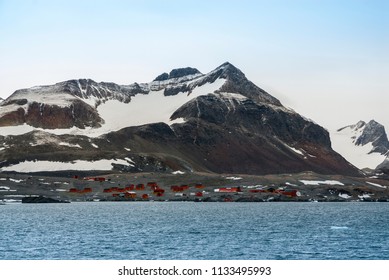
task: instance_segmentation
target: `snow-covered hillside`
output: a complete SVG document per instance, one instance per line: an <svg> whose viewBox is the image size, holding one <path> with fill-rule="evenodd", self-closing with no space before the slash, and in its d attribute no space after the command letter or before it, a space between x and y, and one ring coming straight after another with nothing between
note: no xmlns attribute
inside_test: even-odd
<svg viewBox="0 0 389 280"><path fill-rule="evenodd" d="M383 126L373 120L367 123L361 121L354 125L350 125L331 132L331 136L332 148L343 156L348 161L360 169L365 168L375 169L380 164L384 161L387 155L389 146L388 140Z"/></svg>
<svg viewBox="0 0 389 280"><path fill-rule="evenodd" d="M95 137L127 127L136 126L160 122L171 124L185 121L181 119L171 120L172 114L184 104L202 95L213 94L224 95L230 99L242 97L231 85L230 81L226 87L227 75L229 68L235 69L231 64L226 63L207 74L201 74L197 69L191 68L187 76L188 68L175 69L169 74L165 73L159 76L153 82L140 84L135 83L127 86L122 86L111 83L97 83L91 80L72 80L55 84L51 86L39 86L28 89L19 90L6 99L0 107L0 135L20 135L36 130L40 130L59 135L65 134L84 135ZM277 104L279 101L260 89L255 87L266 102ZM54 119L60 115L66 115L56 123L67 123L61 127L57 127L51 123L45 126L41 124L47 120ZM85 118L84 123L76 123L73 119L80 119L77 114ZM81 102L82 108L75 112L74 107ZM223 91L223 86L232 90L227 92ZM86 108L90 113L82 115ZM33 113L32 106L35 105L34 115L28 116ZM44 116L45 111L52 111L45 116ZM92 121L87 118L93 116ZM250 95L253 89L249 88Z"/></svg>
<svg viewBox="0 0 389 280"><path fill-rule="evenodd" d="M170 118L175 111L187 102L202 95L213 93L223 85L226 79L219 79L212 83L208 83L202 86L194 88L191 93L186 92L182 92L176 95L170 96L164 96L164 90L155 91L151 91L147 94L138 94L131 98L130 103L125 103L115 99L109 100L99 105L96 109L99 115L105 122L98 128L87 127L84 129L74 127L66 129L44 129L25 124L18 126L7 126L1 128L0 135L20 135L35 130L41 130L58 135L66 134L81 135L86 135L90 137L97 137L101 135L127 127L136 126L152 123L163 122L169 124L182 120L171 121Z"/></svg>

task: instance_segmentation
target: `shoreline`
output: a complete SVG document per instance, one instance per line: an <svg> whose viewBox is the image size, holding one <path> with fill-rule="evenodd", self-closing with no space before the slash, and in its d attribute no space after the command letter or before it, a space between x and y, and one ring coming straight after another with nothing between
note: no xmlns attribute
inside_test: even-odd
<svg viewBox="0 0 389 280"><path fill-rule="evenodd" d="M42 196L47 198L73 202L86 201L113 201L122 202L145 201L168 202L182 201L205 202L359 202L389 202L389 180L369 177L351 177L336 175L324 175L311 172L306 172L295 174L252 175L236 174L186 173L107 173L103 174L98 172L82 173L82 177L75 172L68 172L60 175L56 174L36 174L0 173L0 201L10 202L21 201L23 197L31 197Z"/></svg>

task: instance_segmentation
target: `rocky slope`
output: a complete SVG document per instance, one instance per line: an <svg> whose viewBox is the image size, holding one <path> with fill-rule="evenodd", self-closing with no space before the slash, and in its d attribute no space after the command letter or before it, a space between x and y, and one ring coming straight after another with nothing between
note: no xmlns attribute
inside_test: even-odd
<svg viewBox="0 0 389 280"><path fill-rule="evenodd" d="M383 162L386 157L389 153L389 141L384 126L373 120L368 122L360 121L356 124L343 127L339 129L331 135L331 141L332 139L334 149L345 157L349 161L359 168L366 168L375 169L379 164Z"/></svg>
<svg viewBox="0 0 389 280"><path fill-rule="evenodd" d="M35 171L69 169L112 169L132 172L145 171L172 171L176 170L233 173L260 174L301 172L309 170L324 174L336 174L359 175L359 171L333 150L328 132L318 125L304 118L292 110L284 107L280 101L249 81L241 71L229 63L225 63L206 75L193 68L176 69L160 75L150 83L121 86L110 83L97 83L90 80L74 80L47 86L17 91L0 105L0 122L2 126L0 134L0 165L3 171Z"/></svg>

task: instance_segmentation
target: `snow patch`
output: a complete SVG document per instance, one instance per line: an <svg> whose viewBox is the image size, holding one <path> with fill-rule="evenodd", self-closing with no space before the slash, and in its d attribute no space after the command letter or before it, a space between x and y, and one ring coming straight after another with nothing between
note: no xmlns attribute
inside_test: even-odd
<svg viewBox="0 0 389 280"><path fill-rule="evenodd" d="M240 180L244 178L240 177L236 177L230 176L232 177L226 177L226 179L231 180Z"/></svg>
<svg viewBox="0 0 389 280"><path fill-rule="evenodd" d="M352 197L352 196L349 195L345 193L339 193L339 197L346 199L348 199Z"/></svg>
<svg viewBox="0 0 389 280"><path fill-rule="evenodd" d="M26 161L13 165L1 168L0 170L3 171L29 172L52 171L71 170L112 170L112 164L116 164L129 165L127 161L120 159L114 160L116 159L109 160L103 159L105 160L90 161L80 160L76 160L72 162L45 161Z"/></svg>
<svg viewBox="0 0 389 280"><path fill-rule="evenodd" d="M381 188L384 188L385 189L389 187L385 186L375 183L370 182L366 182L366 183L371 185L374 186Z"/></svg>
<svg viewBox="0 0 389 280"><path fill-rule="evenodd" d="M314 181L316 180L298 180L301 182L305 185L322 185L320 184L329 185L341 185L343 186L344 184L338 181L334 180Z"/></svg>
<svg viewBox="0 0 389 280"><path fill-rule="evenodd" d="M358 198L363 199L367 198L371 198L372 197L368 194L364 194L362 195L358 195Z"/></svg>
<svg viewBox="0 0 389 280"><path fill-rule="evenodd" d="M284 143L284 145L296 153L300 155L304 155L305 154L301 151L288 145Z"/></svg>
<svg viewBox="0 0 389 280"><path fill-rule="evenodd" d="M11 178L8 180L16 183L19 183L25 181L21 179L20 180Z"/></svg>
<svg viewBox="0 0 389 280"><path fill-rule="evenodd" d="M82 148L79 144L73 144L64 142L60 142L59 144L58 142L58 145L65 146L69 147Z"/></svg>
<svg viewBox="0 0 389 280"><path fill-rule="evenodd" d="M298 186L298 185L287 182L286 181L285 185L296 187Z"/></svg>

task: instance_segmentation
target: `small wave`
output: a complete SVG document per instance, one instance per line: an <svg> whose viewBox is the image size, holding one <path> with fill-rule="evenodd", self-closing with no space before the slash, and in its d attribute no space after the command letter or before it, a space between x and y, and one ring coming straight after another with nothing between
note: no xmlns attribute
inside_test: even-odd
<svg viewBox="0 0 389 280"><path fill-rule="evenodd" d="M331 226L330 228L333 230L342 230L349 229L349 227L345 226Z"/></svg>

